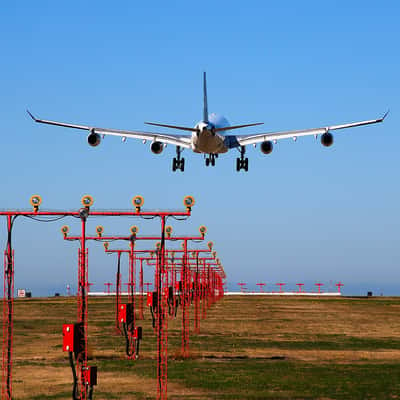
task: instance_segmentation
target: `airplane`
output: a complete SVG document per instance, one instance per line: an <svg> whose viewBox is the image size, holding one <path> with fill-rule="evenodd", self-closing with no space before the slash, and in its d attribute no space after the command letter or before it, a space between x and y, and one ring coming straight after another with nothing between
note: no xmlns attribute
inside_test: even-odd
<svg viewBox="0 0 400 400"><path fill-rule="evenodd" d="M383 122L389 112L386 112L381 118L356 122L310 129L240 135L225 135L225 132L242 128L261 125L264 123L253 123L231 126L225 117L214 113L208 114L206 73L204 71L203 76L203 118L193 128L189 127L149 122L144 123L148 125L190 132L192 133L183 135L111 129L46 120L36 118L28 109L27 112L35 122L88 131L87 141L90 146L96 147L106 135L120 136L124 142L129 138L141 139L145 144L147 140L151 141L150 149L155 154L160 154L168 143L176 147L176 155L173 159L172 168L173 172L179 170L183 172L185 167L185 160L181 155L183 149L190 149L194 152L204 154L206 166L215 166L215 158L233 148L239 149L240 155L236 160L236 170L248 171L248 159L245 155L246 146L260 144L261 153L270 154L278 140L292 138L295 142L299 136L315 135L316 140L320 134L321 144L326 147L332 146L334 139L331 131L353 127Z"/></svg>

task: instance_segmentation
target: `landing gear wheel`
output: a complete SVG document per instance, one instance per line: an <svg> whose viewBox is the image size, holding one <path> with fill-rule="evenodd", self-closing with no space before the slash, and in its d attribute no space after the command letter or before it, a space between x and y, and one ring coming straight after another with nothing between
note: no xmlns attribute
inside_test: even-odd
<svg viewBox="0 0 400 400"><path fill-rule="evenodd" d="M180 170L183 172L184 170L185 162L184 158L181 158L181 150L180 146L177 146L176 151L177 155L178 156L173 158L172 169L174 172L179 169Z"/></svg>
<svg viewBox="0 0 400 400"><path fill-rule="evenodd" d="M241 146L240 151L241 157L236 159L236 169L238 172L242 169L244 169L247 173L248 169L248 158L246 158L244 157L245 151L245 147L243 146Z"/></svg>
<svg viewBox="0 0 400 400"><path fill-rule="evenodd" d="M208 158L206 158L205 163L206 166L208 167L210 164L210 159Z"/></svg>
<svg viewBox="0 0 400 400"><path fill-rule="evenodd" d="M215 166L215 158L213 154L211 157L211 165L214 166Z"/></svg>

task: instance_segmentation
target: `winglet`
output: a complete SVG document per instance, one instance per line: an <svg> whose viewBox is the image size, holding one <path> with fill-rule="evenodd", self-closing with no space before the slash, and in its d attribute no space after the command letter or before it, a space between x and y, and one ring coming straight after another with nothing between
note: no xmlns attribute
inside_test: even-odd
<svg viewBox="0 0 400 400"><path fill-rule="evenodd" d="M388 114L389 114L390 110L391 109L388 109L381 119L381 121L384 121Z"/></svg>
<svg viewBox="0 0 400 400"><path fill-rule="evenodd" d="M28 109L26 110L30 117L36 122L38 122L38 121Z"/></svg>

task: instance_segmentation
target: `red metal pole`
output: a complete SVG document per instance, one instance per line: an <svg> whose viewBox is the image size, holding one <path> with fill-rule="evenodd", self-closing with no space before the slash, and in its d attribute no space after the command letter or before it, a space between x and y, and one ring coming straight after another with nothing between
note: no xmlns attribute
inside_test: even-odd
<svg viewBox="0 0 400 400"><path fill-rule="evenodd" d="M280 289L279 288L279 293L283 293L282 289L283 288L281 287L286 285L286 283L276 283L276 285L278 285Z"/></svg>
<svg viewBox="0 0 400 400"><path fill-rule="evenodd" d="M334 284L338 287L338 293L341 293L341 287L345 285L344 284L340 282L336 283L338 284Z"/></svg>
<svg viewBox="0 0 400 400"><path fill-rule="evenodd" d="M88 338L87 335L88 323L87 314L88 292L87 278L88 274L87 265L86 232L86 222L87 216L81 214L81 236L79 254L78 290L78 322L81 322L83 327L84 345L83 351L78 355L77 360L78 373L80 389L80 400L87 400L88 390L88 386L86 383L87 360L88 356L87 351Z"/></svg>
<svg viewBox="0 0 400 400"><path fill-rule="evenodd" d="M263 283L257 283L256 285L260 287L260 293L263 293L264 292L263 287L267 284Z"/></svg>
<svg viewBox="0 0 400 400"><path fill-rule="evenodd" d="M144 318L144 298L143 300L144 295L144 291L143 286L144 286L143 277L143 260L144 259L140 258L140 266L139 285L139 317L142 321Z"/></svg>
<svg viewBox="0 0 400 400"><path fill-rule="evenodd" d="M106 287L107 288L105 292L106 293L109 295L110 293L110 288L112 285L112 283L108 282L109 283L104 283L104 284Z"/></svg>
<svg viewBox="0 0 400 400"><path fill-rule="evenodd" d="M303 289L304 283L296 283L296 284L299 288L298 292L301 293L303 292Z"/></svg>
<svg viewBox="0 0 400 400"><path fill-rule="evenodd" d="M2 400L12 400L12 361L13 339L13 309L14 287L14 252L12 248L12 231L13 219L11 214L7 214L7 226L8 234L7 247L4 258L4 283L3 318L3 324L2 379Z"/></svg>
<svg viewBox="0 0 400 400"><path fill-rule="evenodd" d="M118 250L117 255L118 255L117 260L116 285L115 283L116 288L115 307L115 332L118 334L122 333L121 332L120 325L118 317L120 303L121 283L120 262L121 256L121 252L119 251Z"/></svg>
<svg viewBox="0 0 400 400"><path fill-rule="evenodd" d="M321 286L325 285L322 283L317 283L314 285L318 286L318 294L321 294Z"/></svg>
<svg viewBox="0 0 400 400"><path fill-rule="evenodd" d="M165 265L165 217L161 216L161 245L159 250L157 259L156 278L157 302L157 351L158 355L157 360L157 371L158 387L157 400L167 400L167 366L168 360L167 347L168 319L165 314L168 307L166 303L167 299L163 294L163 282L162 275L167 271L164 271Z"/></svg>

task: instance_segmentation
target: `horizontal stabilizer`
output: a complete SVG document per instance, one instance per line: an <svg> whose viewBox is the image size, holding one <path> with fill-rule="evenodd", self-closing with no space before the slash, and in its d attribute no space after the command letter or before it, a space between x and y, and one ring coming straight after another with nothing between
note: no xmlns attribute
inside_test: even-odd
<svg viewBox="0 0 400 400"><path fill-rule="evenodd" d="M216 132L231 130L236 129L243 128L247 127L261 125L265 123L251 123L253 124L248 124L232 126L224 127L220 128L216 128L215 131Z"/></svg>
<svg viewBox="0 0 400 400"><path fill-rule="evenodd" d="M156 126L169 128L174 129L182 130L187 131L196 132L198 131L194 128L177 126L173 125L162 124L149 122L145 122L145 124L150 125Z"/></svg>

